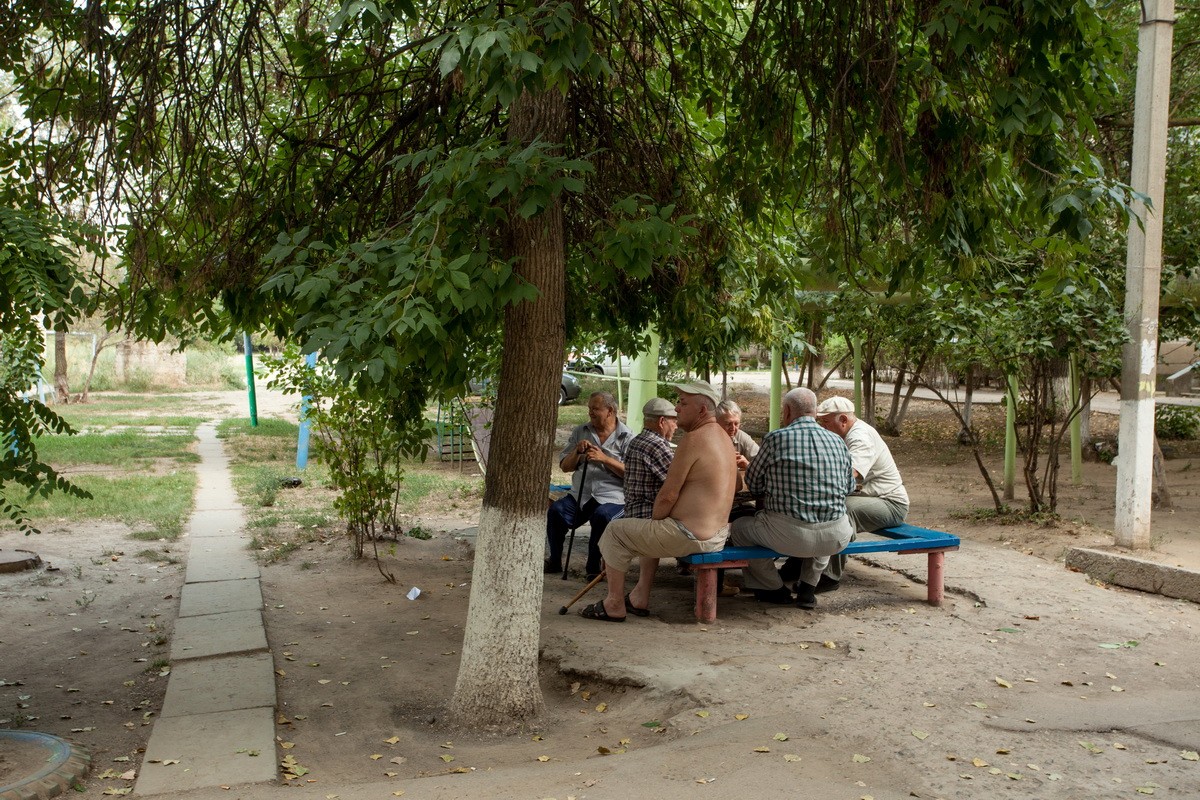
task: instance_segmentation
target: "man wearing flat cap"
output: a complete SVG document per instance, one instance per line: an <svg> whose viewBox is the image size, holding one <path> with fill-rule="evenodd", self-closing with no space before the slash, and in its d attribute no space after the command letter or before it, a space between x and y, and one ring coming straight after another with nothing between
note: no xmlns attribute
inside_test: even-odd
<svg viewBox="0 0 1200 800"><path fill-rule="evenodd" d="M823 401L816 409L816 421L825 429L842 437L848 447L858 489L846 498L847 514L855 532L870 532L904 523L909 505L909 499L900 474L887 444L872 426L856 417L852 400L835 395ZM838 588L847 557L839 554L832 557L817 585L816 592L831 591ZM785 563L780 573L785 582L792 580L791 572L798 576L804 565Z"/></svg>
<svg viewBox="0 0 1200 800"><path fill-rule="evenodd" d="M662 486L655 497L650 519L621 518L610 524L600 545L605 564L608 591L605 598L584 608L580 613L583 618L622 623L628 614L648 615L650 593L659 559L722 550L729 533L728 512L735 491L736 465L731 457L729 437L716 422L715 411L720 398L715 389L704 380L675 385L681 397L675 408L678 426L686 432L668 469ZM636 586L625 595L625 575L635 557L640 559L640 574Z"/></svg>
<svg viewBox="0 0 1200 800"><path fill-rule="evenodd" d="M816 394L804 387L788 392L782 402L782 426L764 436L759 454L751 462L746 475L747 488L757 496L764 496L764 509L751 517L742 517L734 521L730 542L735 545L760 545L784 554L807 558L797 586L797 607L815 608L815 588L830 556L843 550L854 532L846 513L845 498L855 487L849 451L841 437L822 428L815 420ZM752 559L744 573L744 583L761 602L792 603L792 596L771 559Z"/></svg>
<svg viewBox="0 0 1200 800"><path fill-rule="evenodd" d="M657 494L664 482L674 454L669 443L677 430L677 413L674 406L667 400L655 397L642 406L644 430L632 440L626 455L624 483L625 503L624 517L638 519L650 519Z"/></svg>

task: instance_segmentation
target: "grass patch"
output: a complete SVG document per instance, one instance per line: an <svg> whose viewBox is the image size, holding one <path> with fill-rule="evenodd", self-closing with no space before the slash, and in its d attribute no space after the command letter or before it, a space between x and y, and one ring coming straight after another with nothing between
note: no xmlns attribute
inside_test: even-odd
<svg viewBox="0 0 1200 800"><path fill-rule="evenodd" d="M191 435L167 434L148 434L136 428L109 433L88 433L71 436L57 435L43 437L36 442L40 458L58 466L74 466L84 464L98 464L130 469L144 469L155 459L173 459L182 463L196 463L201 459L188 448L197 440Z"/></svg>
<svg viewBox="0 0 1200 800"><path fill-rule="evenodd" d="M949 514L952 518L979 522L985 522L1003 525L1033 525L1044 528L1056 527L1062 518L1057 513L1045 511L1033 512L1023 509L1015 509L1006 505L1002 510L998 510L993 507L977 508Z"/></svg>
<svg viewBox="0 0 1200 800"><path fill-rule="evenodd" d="M299 426L289 421L273 418L260 418L258 426L252 427L247 420L239 418L222 420L217 427L217 434L220 438L232 440L238 437L249 437L286 438L291 440L293 453L298 433Z"/></svg>
<svg viewBox="0 0 1200 800"><path fill-rule="evenodd" d="M189 471L163 475L144 475L113 478L90 475L72 476L72 481L93 495L92 500L80 499L59 493L46 497L35 496L25 503L25 509L36 526L44 527L56 519L75 522L87 520L109 520L123 523L133 529L132 537L143 540L176 539L192 509L196 479L195 474Z"/></svg>
<svg viewBox="0 0 1200 800"><path fill-rule="evenodd" d="M404 476L400 489L400 507L402 511L411 513L421 503L431 496L444 497L451 507L456 507L458 502L476 500L482 495L482 478L468 478L421 472L407 471Z"/></svg>

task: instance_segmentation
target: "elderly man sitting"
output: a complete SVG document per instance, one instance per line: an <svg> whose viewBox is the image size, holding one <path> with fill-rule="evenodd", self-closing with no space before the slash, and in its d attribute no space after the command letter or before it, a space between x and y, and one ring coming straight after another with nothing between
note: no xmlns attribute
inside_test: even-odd
<svg viewBox="0 0 1200 800"><path fill-rule="evenodd" d="M617 418L617 403L611 392L598 391L589 396L588 407L589 422L579 426L574 430L560 455L560 466L564 472L572 472L572 492L550 505L547 516L547 533L550 555L544 562L544 572L550 573L562 570L563 545L568 531L578 525L581 516L592 524L585 572L590 576L598 575L602 566L598 544L610 522L624 514L624 497L623 484L626 453L633 436L632 431Z"/></svg>
<svg viewBox="0 0 1200 800"><path fill-rule="evenodd" d="M816 396L811 390L798 387L783 397L782 427L765 435L758 457L751 462L745 479L748 489L756 495L765 495L765 509L750 517L742 517L734 521L730 541L735 545L760 545L784 554L810 558L797 585L797 607L815 608L815 587L829 557L843 549L850 541L853 530L846 513L845 497L855 488L849 452L843 439L819 426L815 420ZM772 559L751 559L744 581L760 601L790 604L792 595L784 585Z"/></svg>
<svg viewBox="0 0 1200 800"><path fill-rule="evenodd" d="M649 597L659 559L719 550L724 546L729 530L727 515L735 488L736 466L730 456L729 438L715 422L715 409L719 398L713 386L698 380L678 386L680 401L676 407L678 425L687 432L672 461L653 505L652 519L623 518L612 522L600 544L604 559L608 590L605 598L584 608L580 613L584 618L612 622L624 622L628 613L638 616L648 616ZM641 558L638 584L625 595L625 576L634 558Z"/></svg>
<svg viewBox="0 0 1200 800"><path fill-rule="evenodd" d="M825 429L843 438L849 450L858 489L846 498L847 513L855 532L871 532L903 523L907 515L909 500L901 475L886 443L872 426L855 416L853 401L836 395L825 400L816 409L816 421ZM839 587L847 556L833 555L816 587L817 593L835 590ZM786 582L796 580L804 566L801 559L789 559L781 569L781 578Z"/></svg>
<svg viewBox="0 0 1200 800"><path fill-rule="evenodd" d="M631 441L626 455L624 483L625 503L624 518L651 519L656 497L664 482L674 454L669 443L677 429L677 413L674 406L667 400L655 396L643 406L643 430Z"/></svg>

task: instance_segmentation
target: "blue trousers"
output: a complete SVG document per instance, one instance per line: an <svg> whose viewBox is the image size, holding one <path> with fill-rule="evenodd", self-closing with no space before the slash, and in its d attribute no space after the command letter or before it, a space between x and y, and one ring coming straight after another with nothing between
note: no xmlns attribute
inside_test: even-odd
<svg viewBox="0 0 1200 800"><path fill-rule="evenodd" d="M599 574L602 560L598 544L609 522L623 516L624 506L618 503L599 503L594 499L587 501L581 510L573 495L568 494L550 505L547 516L547 536L550 553L549 559L552 564L561 564L565 539L570 530L586 521L590 523L591 529L585 572L590 575Z"/></svg>

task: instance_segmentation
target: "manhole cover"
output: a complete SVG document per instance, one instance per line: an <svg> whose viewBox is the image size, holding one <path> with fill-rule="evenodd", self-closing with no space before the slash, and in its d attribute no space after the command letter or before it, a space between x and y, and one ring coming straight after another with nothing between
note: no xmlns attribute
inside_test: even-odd
<svg viewBox="0 0 1200 800"><path fill-rule="evenodd" d="M16 549L0 549L0 573L17 572L38 567L42 563L40 557L31 551Z"/></svg>
<svg viewBox="0 0 1200 800"><path fill-rule="evenodd" d="M90 766L90 758L82 748L56 736L42 733L8 730L0 730L0 800L47 800L62 794L87 773Z"/></svg>

